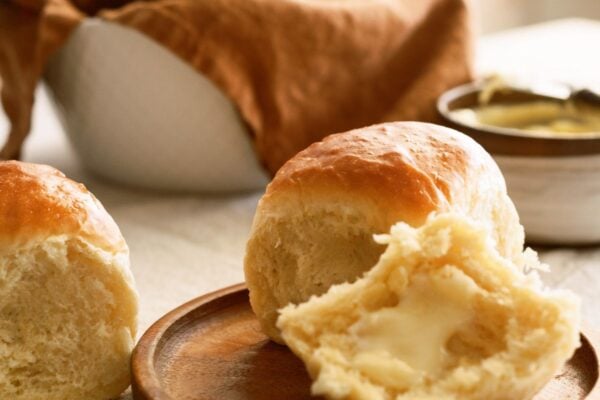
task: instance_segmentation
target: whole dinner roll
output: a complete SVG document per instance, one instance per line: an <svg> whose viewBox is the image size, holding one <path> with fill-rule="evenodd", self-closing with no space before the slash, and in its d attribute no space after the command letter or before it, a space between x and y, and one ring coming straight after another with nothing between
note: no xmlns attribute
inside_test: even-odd
<svg viewBox="0 0 600 400"><path fill-rule="evenodd" d="M373 235L387 232L399 220L415 227L422 225L431 212L452 212L472 218L487 229L499 253L521 266L524 233L514 206L507 194L503 176L490 155L471 138L454 130L432 124L413 122L396 122L376 125L329 136L322 141L313 144L288 161L277 173L258 205L246 251L245 272L252 307L265 333L278 342L283 342L275 325L279 309L289 303L297 304L306 301L310 296L324 293L331 285L347 281L352 282L375 264L384 248L373 240Z"/></svg>
<svg viewBox="0 0 600 400"><path fill-rule="evenodd" d="M129 384L129 359L136 335L137 313L137 295L129 266L128 248L116 224L99 202L83 185L71 181L56 169L46 166L11 161L0 163L0 398L16 400L71 400L92 399L105 400L117 397Z"/></svg>

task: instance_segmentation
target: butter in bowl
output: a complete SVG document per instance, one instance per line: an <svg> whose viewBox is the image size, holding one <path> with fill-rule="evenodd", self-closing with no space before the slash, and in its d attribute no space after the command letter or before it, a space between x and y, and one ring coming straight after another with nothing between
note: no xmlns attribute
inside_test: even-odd
<svg viewBox="0 0 600 400"><path fill-rule="evenodd" d="M492 154L504 174L510 195L518 210L527 235L527 240L535 243L565 245L580 245L600 242L600 104L589 91L580 92L570 96L566 86L545 85L546 90L537 90L533 84L530 88L493 81L480 81L453 88L442 95L438 101L438 110L447 125L470 135Z"/></svg>

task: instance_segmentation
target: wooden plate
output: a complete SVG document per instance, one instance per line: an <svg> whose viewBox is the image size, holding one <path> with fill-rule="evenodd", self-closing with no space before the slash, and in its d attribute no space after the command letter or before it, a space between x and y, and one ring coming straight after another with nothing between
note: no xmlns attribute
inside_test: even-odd
<svg viewBox="0 0 600 400"><path fill-rule="evenodd" d="M248 292L244 285L240 284L201 297L185 304L169 313L157 322L143 335L134 352L132 360L133 394L135 400L289 400L314 399L310 394L310 380L301 361L285 347L271 342L261 331L248 302ZM534 400L575 400L600 398L598 345L593 345L590 335L582 335L582 345L557 376L536 396Z"/></svg>

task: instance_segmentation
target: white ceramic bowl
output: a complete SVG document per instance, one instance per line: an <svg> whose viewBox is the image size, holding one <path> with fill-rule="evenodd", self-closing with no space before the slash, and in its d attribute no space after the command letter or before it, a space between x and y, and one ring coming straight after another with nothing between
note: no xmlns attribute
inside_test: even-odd
<svg viewBox="0 0 600 400"><path fill-rule="evenodd" d="M438 102L438 110L448 125L473 137L494 157L505 177L509 194L515 204L526 232L526 240L533 243L570 245L600 243L600 136L584 138L535 137L521 131L513 129L467 125L450 114L453 109L476 106L481 84L467 84L450 90L441 96ZM495 94L492 102L507 102L533 100L542 97L525 93L510 92Z"/></svg>
<svg viewBox="0 0 600 400"><path fill-rule="evenodd" d="M257 160L250 135L232 102L210 81L165 48L135 30L96 19L88 19L79 26L62 49L51 59L45 77L63 125L83 164L96 174L125 184L156 189L195 191L222 191L245 190L261 187L268 181L267 175Z"/></svg>
<svg viewBox="0 0 600 400"><path fill-rule="evenodd" d="M516 157L496 155L494 156L507 181L509 193L516 205L527 234L527 239L533 242L556 244L583 244L600 242L600 155L569 157Z"/></svg>

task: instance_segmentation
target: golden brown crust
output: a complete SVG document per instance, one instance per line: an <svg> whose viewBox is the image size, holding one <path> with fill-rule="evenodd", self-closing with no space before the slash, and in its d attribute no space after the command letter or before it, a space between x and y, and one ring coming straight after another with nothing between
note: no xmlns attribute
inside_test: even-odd
<svg viewBox="0 0 600 400"><path fill-rule="evenodd" d="M18 246L25 246L29 241L42 240L53 235L67 235L78 236L108 251L115 252L126 250L127 246L116 224L100 203L84 186L69 179L59 171L49 166L13 161L0 162L0 245L3 249Z"/></svg>
<svg viewBox="0 0 600 400"><path fill-rule="evenodd" d="M417 122L397 122L376 125L339 134L331 135L320 142L315 143L299 153L281 168L267 189L264 202L270 197L293 188L302 190L350 192L357 196L369 198L391 212L390 221L402 220L412 225L421 224L431 211L447 210L458 194L468 182L468 175L481 170L477 165L487 168L494 163L481 149L470 150L477 144L457 132L437 125Z"/></svg>

